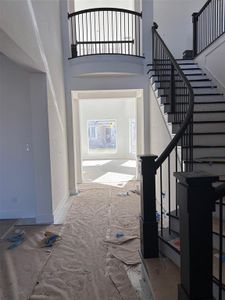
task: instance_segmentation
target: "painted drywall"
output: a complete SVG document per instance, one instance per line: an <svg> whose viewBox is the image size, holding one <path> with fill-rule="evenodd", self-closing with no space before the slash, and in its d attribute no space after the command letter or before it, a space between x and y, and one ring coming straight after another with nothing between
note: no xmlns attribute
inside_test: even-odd
<svg viewBox="0 0 225 300"><path fill-rule="evenodd" d="M81 154L83 159L89 159L110 158L108 159L117 158L125 159L132 158L136 156L129 153L129 119L136 119L136 104L135 99L127 99L118 99L80 100L79 102L80 110L80 126L81 148ZM88 132L87 124L89 120L116 120L117 134L117 145L115 153L93 153L89 152L87 132Z"/></svg>
<svg viewBox="0 0 225 300"><path fill-rule="evenodd" d="M206 1L204 0L154 0L154 20L159 26L158 30L165 42L176 58L182 58L183 51L188 49L192 49L192 13L199 11Z"/></svg>
<svg viewBox="0 0 225 300"><path fill-rule="evenodd" d="M158 99L156 97L151 87L150 88L150 144L151 154L159 157L161 153L165 150L166 146L171 142L172 137L166 122L165 121L164 116L159 105ZM168 161L166 160L162 167L163 184L162 191L164 196L163 199L163 207L168 213ZM176 182L173 173L175 171L173 168L175 165L175 155L174 150L170 156L170 160L171 168L170 172L171 190L171 210L175 210L175 193L176 189L175 186ZM160 201L160 175L159 170L157 170L156 183L156 189L157 193L156 195L157 207L158 212L161 210Z"/></svg>
<svg viewBox="0 0 225 300"><path fill-rule="evenodd" d="M47 75L48 85L48 100L49 122L50 149L51 163L52 189L52 195L53 211L56 211L57 207L62 201L66 201L69 193L68 182L68 168L67 145L66 120L65 105L64 77L63 68L62 42L61 39L60 14L60 8L59 1L53 1L50 0L46 1L32 1L32 4L36 19L36 23L38 27L38 35L41 39L42 49L44 56L45 67ZM45 31L47 27L49 31ZM48 35L50 31L52 35Z"/></svg>
<svg viewBox="0 0 225 300"><path fill-rule="evenodd" d="M134 8L134 0L122 0L124 1L118 0L75 0L75 7L76 11L77 11L85 9L101 7L108 7L121 8L133 10Z"/></svg>
<svg viewBox="0 0 225 300"><path fill-rule="evenodd" d="M218 86L219 89L225 93L225 61L224 57L225 49L225 34L223 34L220 38L215 41L211 46L206 49L198 56L197 55L196 61L208 74Z"/></svg>
<svg viewBox="0 0 225 300"><path fill-rule="evenodd" d="M69 192L68 183L68 160L67 145L66 124L63 61L61 34L61 23L60 0L47 0L43 1L27 0L22 0L18 1L0 1L0 27L4 33L15 45L13 51L20 49L22 56L17 53L13 53L11 48L9 52L4 46L4 54L9 55L19 63L23 64L25 59L27 66L31 65L31 68L35 68L35 71L41 71L46 74L47 90L46 99L48 113L50 157L51 162L50 169L50 178L52 190L49 207L52 206L52 210L57 213L57 209L68 197ZM45 168L41 171L45 174Z"/></svg>
<svg viewBox="0 0 225 300"><path fill-rule="evenodd" d="M21 68L4 56L0 54L0 141L0 204L0 218L35 218L36 210L35 180L34 171L34 165L32 143L32 123L29 80L30 76L29 72Z"/></svg>

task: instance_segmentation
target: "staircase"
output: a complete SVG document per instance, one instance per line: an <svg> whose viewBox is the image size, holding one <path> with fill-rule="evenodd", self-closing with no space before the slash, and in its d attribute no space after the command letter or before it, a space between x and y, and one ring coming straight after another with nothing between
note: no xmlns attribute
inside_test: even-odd
<svg viewBox="0 0 225 300"><path fill-rule="evenodd" d="M193 171L202 171L221 176L225 175L225 100L224 96L210 78L199 67L193 60L184 60L180 59L176 60L188 79L193 89L194 95L193 128ZM170 220L170 228L167 226L163 227L163 234L159 235L159 248L162 255L170 259L176 266L180 267L180 240L179 207L175 211L167 212L167 216ZM152 67L149 73L151 84L161 110L168 125L172 137L176 134L179 128L176 121L176 113L171 113L168 101L170 80L170 76L163 74L163 76L156 75ZM218 269L219 237L219 201L216 201L216 209L213 215L213 257L214 265L213 269L214 281L214 292L217 296ZM186 146L179 145L180 155L185 165L190 163L186 158ZM225 299L225 265L223 265L223 299ZM223 250L225 258L225 220L223 223ZM176 90L176 98L182 97L182 88ZM223 215L225 215L225 199L223 202ZM153 263L149 262L150 266ZM167 262L168 265L172 264Z"/></svg>
<svg viewBox="0 0 225 300"><path fill-rule="evenodd" d="M171 137L171 141L164 151L157 157L152 155L140 157L141 171L141 198L142 202L141 217L141 254L145 271L149 278L156 300L212 299L212 293L216 300L225 300L225 240L225 202L223 197L225 193L224 177L225 173L225 98L215 84L193 60L174 59L172 55L157 31L157 23L152 28L153 38L153 60L148 73L154 94ZM159 217L157 226L155 212L156 210ZM179 295L177 299L177 291L179 291Z"/></svg>
<svg viewBox="0 0 225 300"><path fill-rule="evenodd" d="M223 94L219 91L217 87L199 67L194 61L184 60L178 60L178 63L189 80L194 92L193 134L193 171L205 171L212 174L221 175L225 175L225 99ZM169 113L169 105L167 101L170 81L169 76L167 80L164 75L163 78L164 87L168 82L168 88L161 88L162 83L160 76L154 75L154 69L150 73L150 80L159 104L164 114L171 132L171 137L178 131L178 126L176 122L176 113ZM189 160L185 160L185 146L183 147L183 156L185 164L189 164ZM182 88L177 90L177 97L182 97Z"/></svg>

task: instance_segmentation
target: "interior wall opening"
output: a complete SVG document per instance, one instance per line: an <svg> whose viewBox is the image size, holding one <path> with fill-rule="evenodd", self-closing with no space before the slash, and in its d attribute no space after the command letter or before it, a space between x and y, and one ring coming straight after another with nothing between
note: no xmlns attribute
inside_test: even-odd
<svg viewBox="0 0 225 300"><path fill-rule="evenodd" d="M82 92L76 93L76 98L72 100L76 102L76 108L78 111L74 117L78 121L73 125L80 128L73 128L76 133L76 143L79 148L76 152L76 160L81 160L77 164L80 168L80 182L87 183L91 182L95 183L119 186L124 187L128 181L137 179L137 164L136 159L141 150L143 144L141 131L143 126L142 123L143 119L141 115L140 108L142 104L142 99L137 99L137 91L130 91L108 91Z"/></svg>

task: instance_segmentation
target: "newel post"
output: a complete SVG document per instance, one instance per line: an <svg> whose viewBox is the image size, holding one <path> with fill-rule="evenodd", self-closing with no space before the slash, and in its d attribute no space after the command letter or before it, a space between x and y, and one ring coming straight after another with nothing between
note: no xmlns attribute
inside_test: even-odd
<svg viewBox="0 0 225 300"><path fill-rule="evenodd" d="M192 14L193 30L193 52L195 58L197 56L198 46L198 13L194 13Z"/></svg>
<svg viewBox="0 0 225 300"><path fill-rule="evenodd" d="M213 267L212 256L212 213L215 209L215 191L212 185L213 182L218 181L218 177L201 172L197 173L175 173L175 176L178 180L178 185L177 189L180 219L180 232L181 254L181 283L178 287L178 300L203 300L212 300L213 296L212 265Z"/></svg>
<svg viewBox="0 0 225 300"><path fill-rule="evenodd" d="M156 205L155 182L155 177L156 173L155 162L157 156L151 155L145 155L143 156L139 156L139 169L140 177L141 199L141 212L140 219L141 241L141 251L144 258L155 258L159 256L158 241L158 224L156 218Z"/></svg>

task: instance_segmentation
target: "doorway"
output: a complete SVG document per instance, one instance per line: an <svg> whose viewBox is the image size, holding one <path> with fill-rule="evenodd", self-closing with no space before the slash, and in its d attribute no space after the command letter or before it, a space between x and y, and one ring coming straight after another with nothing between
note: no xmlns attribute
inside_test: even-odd
<svg viewBox="0 0 225 300"><path fill-rule="evenodd" d="M74 101L78 101L79 121L76 123L79 127L79 146L81 173L80 183L96 183L108 185L124 187L128 181L137 179L137 167L136 158L138 153L141 149L143 144L141 130L143 118L140 115L140 111L141 101L136 98L137 91L127 91L127 93L119 91L103 91L93 92L79 92L79 97Z"/></svg>

